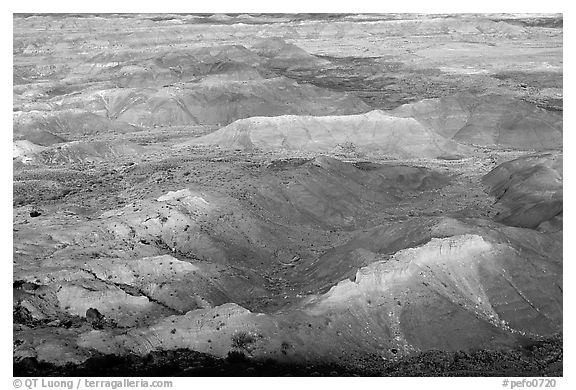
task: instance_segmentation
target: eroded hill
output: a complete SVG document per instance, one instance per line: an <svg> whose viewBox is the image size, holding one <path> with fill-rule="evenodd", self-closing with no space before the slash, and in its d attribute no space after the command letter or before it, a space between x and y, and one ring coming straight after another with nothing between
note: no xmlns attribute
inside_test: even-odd
<svg viewBox="0 0 576 390"><path fill-rule="evenodd" d="M13 311L15 372L27 374L99 372L162 373L170 359L170 375L257 373L396 375L544 375L561 373L563 300L562 269L562 17L528 19L519 15L165 15L15 15L13 95Z"/></svg>

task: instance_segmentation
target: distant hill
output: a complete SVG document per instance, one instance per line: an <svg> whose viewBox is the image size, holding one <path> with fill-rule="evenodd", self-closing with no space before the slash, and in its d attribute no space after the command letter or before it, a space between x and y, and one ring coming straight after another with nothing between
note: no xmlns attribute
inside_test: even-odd
<svg viewBox="0 0 576 390"><path fill-rule="evenodd" d="M237 121L213 133L192 141L192 143L218 145L226 148L275 150L280 149L319 152L327 152L339 147L351 147L366 151L377 151L387 155L407 158L436 157L465 153L468 148L437 134L414 119L397 117L376 110L365 114L316 117L287 115L275 117L255 117Z"/></svg>
<svg viewBox="0 0 576 390"><path fill-rule="evenodd" d="M463 93L436 99L429 99L410 104L403 105L392 111L395 115L414 118L447 138L451 138L459 142L489 146L508 147L518 149L541 149L558 148L562 146L562 114L545 110L534 105L518 99L495 95L477 96L467 93Z"/></svg>

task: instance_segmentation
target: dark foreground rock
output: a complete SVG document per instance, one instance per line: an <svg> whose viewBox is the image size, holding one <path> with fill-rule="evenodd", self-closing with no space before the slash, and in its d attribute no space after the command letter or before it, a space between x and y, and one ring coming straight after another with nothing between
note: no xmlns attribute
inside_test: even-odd
<svg viewBox="0 0 576 390"><path fill-rule="evenodd" d="M224 360L202 353L185 349L153 352L143 357L131 355L121 357L113 355L102 355L90 358L82 364L76 365L57 366L46 362L39 362L34 358L27 358L14 362L13 376L143 376L147 377L160 376L245 376L563 376L563 349L562 336L559 335L542 341L527 343L523 348L508 351L480 350L468 353L464 352L453 352L431 351L396 360L384 361L376 357L372 361L368 360L358 363L356 367L346 367L332 364L320 365L300 365L279 363L271 359L265 361L251 360L241 353L231 354Z"/></svg>

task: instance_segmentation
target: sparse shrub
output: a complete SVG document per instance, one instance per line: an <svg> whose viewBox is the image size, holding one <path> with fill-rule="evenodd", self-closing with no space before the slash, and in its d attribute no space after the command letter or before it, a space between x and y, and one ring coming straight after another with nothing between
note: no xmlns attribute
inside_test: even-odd
<svg viewBox="0 0 576 390"><path fill-rule="evenodd" d="M256 333L241 331L236 333L232 337L232 347L238 349L242 349L250 352L250 345L254 343L258 338L263 337Z"/></svg>
<svg viewBox="0 0 576 390"><path fill-rule="evenodd" d="M239 363L248 361L248 359L245 354L241 351L235 350L233 350L228 352L226 359L229 363Z"/></svg>
<svg viewBox="0 0 576 390"><path fill-rule="evenodd" d="M357 152L357 148L355 144L349 141L347 141L337 145L343 153L353 153Z"/></svg>
<svg viewBox="0 0 576 390"><path fill-rule="evenodd" d="M291 348L290 344L288 342L284 341L281 344L281 353L284 355L286 355L288 350Z"/></svg>

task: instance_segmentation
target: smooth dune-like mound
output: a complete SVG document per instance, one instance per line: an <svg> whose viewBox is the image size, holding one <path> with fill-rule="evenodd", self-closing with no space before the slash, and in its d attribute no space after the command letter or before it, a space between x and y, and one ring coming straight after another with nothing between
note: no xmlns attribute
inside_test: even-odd
<svg viewBox="0 0 576 390"><path fill-rule="evenodd" d="M328 61L317 57L309 53L297 46L286 42L282 38L276 37L261 40L251 47L258 54L264 57L268 58L267 65L273 68L308 68L322 66L330 63Z"/></svg>
<svg viewBox="0 0 576 390"><path fill-rule="evenodd" d="M489 193L497 199L497 203L503 206L505 210L497 219L509 225L534 228L542 223L562 214L563 208L563 154L545 154L519 158L502 164L483 177L483 182L488 188Z"/></svg>
<svg viewBox="0 0 576 390"><path fill-rule="evenodd" d="M404 105L392 111L395 115L414 118L424 125L433 129L438 133L459 142L486 146L506 147L518 149L545 149L562 147L562 117L561 113L547 111L532 104L516 99L496 95L478 96L465 93L437 99L429 99L414 103Z"/></svg>
<svg viewBox="0 0 576 390"><path fill-rule="evenodd" d="M266 60L255 53L240 45L224 45L220 46L195 48L185 52L170 52L157 55L151 58L125 61L116 66L99 70L94 75L87 72L91 80L103 80L114 83L118 87L127 88L160 87L181 82L187 82L213 74L223 74L236 75L237 78L256 79L265 77L259 65ZM80 72L76 75L80 77Z"/></svg>
<svg viewBox="0 0 576 390"><path fill-rule="evenodd" d="M359 164L346 163L336 159L322 156L311 160L299 160L287 163L283 170L279 162L271 166L271 172L262 179L254 196L254 203L277 219L295 224L329 227L338 226L350 227L355 226L368 219L374 210L394 206L408 194L413 195L443 187L451 181L447 176L425 168L399 165Z"/></svg>
<svg viewBox="0 0 576 390"><path fill-rule="evenodd" d="M229 64L233 71L216 72L196 81L162 88L122 88L108 89L97 92L90 91L76 96L67 96L53 103L60 109L49 112L36 111L19 113L14 119L15 131L23 131L33 128L38 128L58 134L65 132L76 134L80 133L136 131L144 127L187 125L226 125L236 120L253 116L271 116L287 114L302 115L333 115L337 113L350 114L369 111L369 106L360 99L344 93L327 90L307 84L300 84L288 78L276 77L268 79L253 77L248 80L237 80L235 71L244 72L245 68Z"/></svg>
<svg viewBox="0 0 576 390"><path fill-rule="evenodd" d="M518 255L513 244L501 244L477 234L465 234L444 238L433 239L424 245L399 251L389 258L375 262L359 270L354 281L345 280L333 288L309 308L315 315L352 307L364 308L376 316L378 312L387 315L386 326L390 331L390 343L402 351L410 348L456 350L480 347L483 342L491 343L494 338L510 339L515 329L527 335L550 334L559 330L558 320L562 318L562 295L555 283L560 283L561 265L544 259L542 254L528 258ZM546 277L540 276L543 269L551 273ZM477 330L473 335L468 331L472 327ZM384 305L390 312L380 311Z"/></svg>
<svg viewBox="0 0 576 390"><path fill-rule="evenodd" d="M465 153L469 149L441 136L411 118L404 118L388 115L381 111L373 111L366 114L322 117L302 116L256 117L238 121L213 133L193 141L200 144L216 145L227 148L235 148L249 150L256 148L267 150L296 150L316 152L327 152L341 146L353 146L365 151L372 151L403 158L430 158Z"/></svg>
<svg viewBox="0 0 576 390"><path fill-rule="evenodd" d="M349 114L368 111L368 106L359 99L343 93L330 91L310 85L300 84L285 78L274 78L259 80L219 82L214 81L184 84L177 87L164 88L159 90L111 91L108 109L118 121L136 124L140 126L159 126L197 124L228 124L238 119L256 116L271 116L287 114L310 115L332 115L336 113Z"/></svg>

